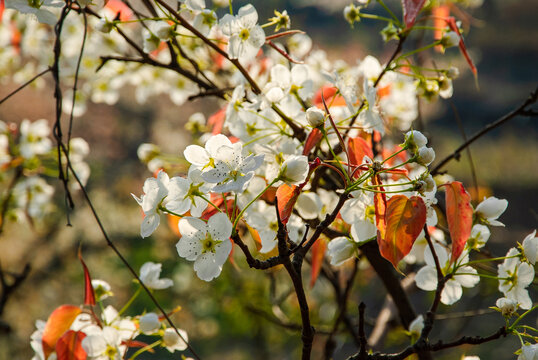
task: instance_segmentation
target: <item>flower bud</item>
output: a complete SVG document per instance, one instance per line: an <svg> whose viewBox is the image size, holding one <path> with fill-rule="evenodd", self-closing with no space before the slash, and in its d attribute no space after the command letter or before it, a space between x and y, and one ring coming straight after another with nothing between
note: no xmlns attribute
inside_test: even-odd
<svg viewBox="0 0 538 360"><path fill-rule="evenodd" d="M313 127L317 127L324 124L325 117L325 113L321 110L316 107L310 107L306 112L306 118L309 124Z"/></svg>
<svg viewBox="0 0 538 360"><path fill-rule="evenodd" d="M459 69L456 67L450 67L447 72L447 77L451 79L455 79L455 78L459 77Z"/></svg>
<svg viewBox="0 0 538 360"><path fill-rule="evenodd" d="M354 22L359 22L360 20L360 6L359 8L355 7L352 3L344 8L343 15L344 13L344 17L353 27Z"/></svg>
<svg viewBox="0 0 538 360"><path fill-rule="evenodd" d="M435 159L435 153L433 149L424 146L424 147L419 148L417 152L417 162L422 165L427 166Z"/></svg>
<svg viewBox="0 0 538 360"><path fill-rule="evenodd" d="M450 31L446 33L445 33L441 40L441 45L445 48L453 47L458 45L460 40L459 35L454 31Z"/></svg>
<svg viewBox="0 0 538 360"><path fill-rule="evenodd" d="M150 312L140 317L139 322L139 328L142 333L145 334L149 335L154 333L157 332L161 325L157 314L152 312Z"/></svg>
<svg viewBox="0 0 538 360"><path fill-rule="evenodd" d="M113 29L114 25L113 23L109 21L105 18L101 18L97 24L95 28L99 31L104 33L108 33Z"/></svg>
<svg viewBox="0 0 538 360"><path fill-rule="evenodd" d="M406 145L409 149L414 150L423 147L427 144L428 140L427 139L421 132L416 130L411 130L413 131L408 131L405 135L405 137L404 148Z"/></svg>
<svg viewBox="0 0 538 360"><path fill-rule="evenodd" d="M299 184L305 181L307 175L309 170L308 158L303 155L292 155L287 158L282 165L279 175L279 179L289 184Z"/></svg>
<svg viewBox="0 0 538 360"><path fill-rule="evenodd" d="M137 152L138 158L143 162L147 163L148 162L156 156L160 154L160 149L157 145L149 143L143 143L138 147Z"/></svg>

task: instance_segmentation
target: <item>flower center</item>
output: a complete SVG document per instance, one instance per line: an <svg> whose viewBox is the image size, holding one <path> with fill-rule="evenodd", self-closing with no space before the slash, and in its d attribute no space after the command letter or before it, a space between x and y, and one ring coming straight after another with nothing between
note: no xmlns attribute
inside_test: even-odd
<svg viewBox="0 0 538 360"><path fill-rule="evenodd" d="M239 34L239 38L243 41L245 41L249 38L250 34L248 29L245 28L241 30Z"/></svg>

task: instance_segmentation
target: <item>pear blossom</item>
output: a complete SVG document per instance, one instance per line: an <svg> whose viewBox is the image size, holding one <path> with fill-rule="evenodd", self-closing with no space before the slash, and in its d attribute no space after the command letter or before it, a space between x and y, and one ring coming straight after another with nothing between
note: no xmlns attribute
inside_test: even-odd
<svg viewBox="0 0 538 360"><path fill-rule="evenodd" d="M451 305L458 301L461 297L463 292L462 287L472 288L480 281L476 269L464 264L468 263L468 253L464 253L454 262L459 266L451 278L446 282L441 295L441 302L447 305ZM428 291L436 290L437 286L437 272L433 255L429 246L425 251L424 256L426 266L422 267L417 273L415 279L416 284L420 289ZM439 244L434 244L434 248L444 275L452 271L450 256L445 247Z"/></svg>
<svg viewBox="0 0 538 360"><path fill-rule="evenodd" d="M209 195L212 185L205 183L202 177L200 168L190 167L187 178L177 177L171 177L168 188L169 192L167 198L166 209L177 214L182 215L189 211L192 216L197 217L201 216L202 212L207 208L208 204L204 197L207 199Z"/></svg>
<svg viewBox="0 0 538 360"><path fill-rule="evenodd" d="M309 171L309 167L308 158L303 155L291 155L283 162L278 178L283 181L289 184L293 184L298 185L305 181Z"/></svg>
<svg viewBox="0 0 538 360"><path fill-rule="evenodd" d="M252 4L247 4L239 9L237 16L227 14L220 20L219 25L224 35L229 36L227 54L233 59L244 59L249 60L255 56L265 41L265 34L261 26L257 25L258 17L257 12Z"/></svg>
<svg viewBox="0 0 538 360"><path fill-rule="evenodd" d="M376 88L370 85L366 78L363 83L363 88L364 96L366 100L367 104L367 108L360 113L359 119L367 132L371 132L375 130L379 132L383 135L385 131L383 121L381 117L378 109L376 105L377 96L376 95Z"/></svg>
<svg viewBox="0 0 538 360"><path fill-rule="evenodd" d="M316 193L312 192L301 192L298 196L295 209L296 208L300 216L305 219L314 219L318 218L320 212L322 207L322 202L320 198Z"/></svg>
<svg viewBox="0 0 538 360"><path fill-rule="evenodd" d="M187 349L187 343L184 341L188 341L188 337L186 331L178 328L178 332L181 334L181 338L173 328L168 328L164 330L163 339L163 343L167 350L172 353L176 351L182 351Z"/></svg>
<svg viewBox="0 0 538 360"><path fill-rule="evenodd" d="M177 225L182 236L176 246L179 255L189 261L194 261L194 269L199 278L205 281L209 281L219 276L223 265L232 249L232 245L229 238L232 232L232 225L226 214L222 213L217 213L210 218L207 223L197 218L187 217L181 219Z"/></svg>
<svg viewBox="0 0 538 360"><path fill-rule="evenodd" d="M51 25L55 25L59 17L51 11L51 8L61 8L64 4L64 2L56 0L31 1L23 0L5 0L5 7L8 8L14 9L21 13L26 14L31 14L35 16L40 23Z"/></svg>
<svg viewBox="0 0 538 360"><path fill-rule="evenodd" d="M54 188L50 185L42 178L38 176L31 176L25 178L17 183L13 189L13 196L16 200L16 204L19 209L23 209L30 217L35 218L43 216L50 206L50 202L53 194L54 194Z"/></svg>
<svg viewBox="0 0 538 360"><path fill-rule="evenodd" d="M339 266L349 259L355 254L356 248L354 241L346 237L336 237L330 241L327 247L327 253L330 258L330 264L334 266Z"/></svg>
<svg viewBox="0 0 538 360"><path fill-rule="evenodd" d="M521 353L518 357L517 360L538 360L538 343L530 345L530 344L523 345L521 349Z"/></svg>
<svg viewBox="0 0 538 360"><path fill-rule="evenodd" d="M536 237L536 230L533 231L533 232L526 236L522 243L522 247L524 255L529 262L534 265L535 265L538 258L538 237Z"/></svg>
<svg viewBox="0 0 538 360"><path fill-rule="evenodd" d="M498 270L499 284L498 289L504 294L506 298L516 301L522 309L529 310L532 306L532 302L526 289L531 284L534 279L535 272L533 267L529 264L521 261L518 250L512 247L506 255L506 258L503 263L498 265Z"/></svg>
<svg viewBox="0 0 538 360"><path fill-rule="evenodd" d="M112 291L111 290L111 286L106 281L98 279L91 279L91 284L95 294L97 300L103 300L113 295Z"/></svg>
<svg viewBox="0 0 538 360"><path fill-rule="evenodd" d="M139 328L140 332L144 334L149 335L153 334L158 331L161 326L161 323L157 314L153 312L152 312L142 315L139 319Z"/></svg>
<svg viewBox="0 0 538 360"><path fill-rule="evenodd" d="M230 145L223 145L218 148L214 158L213 168L203 172L201 177L207 182L216 184L212 190L215 192L229 192L231 191L239 193L244 191L248 185L249 180L254 176L254 171L262 165L264 155L244 155L243 147L241 143L237 143Z"/></svg>
<svg viewBox="0 0 538 360"><path fill-rule="evenodd" d="M21 122L20 131L21 136L20 141L20 151L22 156L26 158L30 158L36 155L42 155L50 151L52 147L52 140L48 137L50 134L50 128L47 119L42 119L32 122L26 119Z"/></svg>
<svg viewBox="0 0 538 360"><path fill-rule="evenodd" d="M81 345L89 358L97 360L118 360L122 359L128 347L122 344L122 340L118 332L114 327L106 326L102 329L97 327L91 332L83 339Z"/></svg>
<svg viewBox="0 0 538 360"><path fill-rule="evenodd" d="M159 278L162 268L162 264L150 262L145 262L140 269L140 279L148 288L157 290L158 289L165 289L169 287L173 286L173 280L166 278Z"/></svg>
<svg viewBox="0 0 538 360"><path fill-rule="evenodd" d="M504 199L499 199L495 197L488 197L483 200L475 209L475 215L479 222L487 225L494 226L503 226L505 225L497 220L500 215L505 211L508 205L508 201Z"/></svg>
<svg viewBox="0 0 538 360"><path fill-rule="evenodd" d="M431 148L430 148L423 146L417 150L417 155L416 153L417 158L417 162L422 165L427 166L431 164L435 158L435 151Z"/></svg>
<svg viewBox="0 0 538 360"><path fill-rule="evenodd" d="M445 33L440 41L441 41L441 45L445 48L453 47L458 45L460 41L460 37L459 34L454 31L449 31Z"/></svg>
<svg viewBox="0 0 538 360"><path fill-rule="evenodd" d="M267 253L271 251L276 247L277 243L276 237L278 228L278 222L275 210L264 202L255 202L248 210L246 213L246 222L257 231L260 238L262 247L259 251L261 253Z"/></svg>
<svg viewBox="0 0 538 360"><path fill-rule="evenodd" d="M317 127L323 124L324 124L325 117L325 113L323 111L316 107L311 107L306 110L306 118L309 124L313 127Z"/></svg>
<svg viewBox="0 0 538 360"><path fill-rule="evenodd" d="M199 167L203 170L205 170L209 167L213 166L214 162L214 159L217 154L219 148L224 145L232 146L231 141L225 135L219 134L211 137L206 141L204 149L200 146L196 145L191 145L187 146L183 153L186 160L193 165Z"/></svg>
<svg viewBox="0 0 538 360"><path fill-rule="evenodd" d="M488 227L480 224L476 224L472 226L470 238L467 241L467 246L472 249L479 249L484 247L489 238L491 233Z"/></svg>
<svg viewBox="0 0 538 360"><path fill-rule="evenodd" d="M410 323L408 331L415 337L418 338L420 335L424 326L424 319L423 315L419 315Z"/></svg>
<svg viewBox="0 0 538 360"><path fill-rule="evenodd" d="M503 316L508 317L509 317L517 310L518 306L517 302L512 299L509 299L505 297L501 297L503 298L499 298L496 302L496 307L500 309Z"/></svg>
<svg viewBox="0 0 538 360"><path fill-rule="evenodd" d="M415 151L415 150L423 147L427 144L428 140L420 131L415 130L411 130L406 133L405 136L404 146L408 147L411 151Z"/></svg>
<svg viewBox="0 0 538 360"><path fill-rule="evenodd" d="M142 222L140 231L143 238L150 236L160 224L160 216L161 210L158 208L163 204L165 199L168 194L168 188L169 178L165 171L160 170L156 178L148 178L144 183L143 188L144 194L139 198L131 193L133 197L142 208L144 214L144 218Z"/></svg>
<svg viewBox="0 0 538 360"><path fill-rule="evenodd" d="M359 243L367 240L377 235L377 227L369 220L359 220L353 223L352 223L350 232L351 236L355 242Z"/></svg>

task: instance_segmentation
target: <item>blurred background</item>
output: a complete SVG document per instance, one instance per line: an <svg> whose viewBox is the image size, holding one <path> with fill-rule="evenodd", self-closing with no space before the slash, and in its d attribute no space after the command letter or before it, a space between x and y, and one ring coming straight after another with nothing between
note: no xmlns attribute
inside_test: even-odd
<svg viewBox="0 0 538 360"><path fill-rule="evenodd" d="M290 285L286 275L278 271L265 273L248 271L243 257L236 254L235 264L227 263L219 279L208 284L195 277L190 263L178 258L175 248L177 236L164 225L149 239L141 239L139 232L141 212L129 193L140 195L144 179L152 175L135 155L138 145L143 142L156 143L166 152L180 156L191 137L183 127L191 114L200 110L209 117L220 105L212 100L196 100L177 108L168 99L157 98L145 105L138 105L133 98L132 89L126 88L117 105L92 104L90 110L74 122L74 136L81 136L89 142L91 151L88 161L92 171L88 186L89 193L111 238L137 270L146 261L163 262L163 275L174 280L174 288L154 293L165 308L183 307L174 317L176 324L188 332L192 345L204 359L294 359L299 357L300 332L293 328L300 320L294 295L286 297ZM0 335L0 359L28 359L32 357L29 339L37 319L46 319L53 309L64 303L81 304L83 297L83 272L76 255L79 244L93 278L110 282L115 296L107 301L118 309L128 300L136 288L129 273L105 243L88 208L80 196L75 197L75 210L71 215L72 227L67 227L61 185L51 179L56 188L56 210L39 224L9 223L0 239L0 261L3 268L19 274L27 263L32 267L28 277L9 299L1 317L5 329ZM538 34L536 25L537 1L489 0L470 12L471 26L464 39L478 68L478 88L457 48L448 49L448 61L460 68L461 75L455 82L453 99L421 104L421 120L415 128L425 131L440 160L463 142L462 132L468 137L520 104L538 84ZM538 225L538 126L533 118L518 117L480 139L470 147L480 192L509 200L509 207L500 219L507 228L493 228L489 246L493 253L501 255ZM337 0L323 2L308 0L270 2L254 0L261 21L273 16L272 9L287 9L292 19L292 28L305 30L313 39L314 47L326 50L330 59L342 58L352 65L371 53L384 62L388 59L396 43L384 44L379 34L382 24L364 19L352 29L343 19L342 10L349 3ZM502 325L502 317L487 310L498 296L496 281L483 279L477 288L464 291L464 297L446 314L448 307L441 306L439 325L432 336L452 339L467 334L487 335ZM53 84L49 80L41 90L28 88L0 106L0 120L19 123L23 119L54 119ZM369 269L361 269L350 299L350 316L356 319L358 302L365 301L368 324L372 324L387 294ZM313 321L321 332L330 328L335 315L334 296L328 282L321 276L313 289L309 289ZM516 338L511 337L487 345L449 350L436 355L436 359L459 359L461 354L478 355L483 359L511 359L513 350L519 348ZM452 161L446 170L469 188L474 187L467 154L463 152L460 161ZM346 335L337 335L335 359L344 359L357 349ZM395 350L409 341L402 331L393 331L385 337L386 350ZM418 289L410 289L418 313L426 311L430 298ZM132 305L133 314L155 309L147 296L141 294ZM325 340L322 334L316 337L314 354L322 355ZM0 99L18 86L10 83L0 87ZM469 316L467 309L483 309L485 314ZM179 358L164 351L152 358ZM399 9L399 1L386 1L392 9ZM268 300L280 297L286 299L278 306ZM285 321L290 326L284 328L271 322ZM382 13L375 6L367 12ZM234 1L235 9L245 2ZM401 141L402 135L394 134L396 141ZM537 299L535 287L530 298Z"/></svg>

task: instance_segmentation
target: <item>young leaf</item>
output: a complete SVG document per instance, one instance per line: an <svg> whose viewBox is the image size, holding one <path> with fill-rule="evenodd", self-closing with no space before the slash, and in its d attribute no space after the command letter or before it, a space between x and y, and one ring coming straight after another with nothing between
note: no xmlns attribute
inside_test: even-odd
<svg viewBox="0 0 538 360"><path fill-rule="evenodd" d="M476 80L477 73L477 69L469 55L466 49L465 42L464 44L463 38L459 30L454 17L448 17L446 21L451 30L457 33L460 39L459 42L459 47L461 52L465 58L470 67L472 72Z"/></svg>
<svg viewBox="0 0 538 360"><path fill-rule="evenodd" d="M287 224L293 210L293 208L300 192L300 188L294 185L290 186L286 184L283 184L278 187L276 194L276 197L278 201L278 210L281 220L283 224Z"/></svg>
<svg viewBox="0 0 538 360"><path fill-rule="evenodd" d="M93 287L91 281L91 277L88 269L82 257L80 246L78 252L78 257L83 267L84 273L85 284L84 299L84 305L88 305L92 306L96 305L95 295Z"/></svg>
<svg viewBox="0 0 538 360"><path fill-rule="evenodd" d="M318 144L322 137L322 133L318 128L314 128L307 137L302 154L304 155L308 155L312 149L313 148Z"/></svg>
<svg viewBox="0 0 538 360"><path fill-rule="evenodd" d="M381 255L391 262L396 269L399 261L409 253L414 242L423 229L426 222L426 207L422 198L415 196L408 198L403 195L395 195L388 201L386 215L386 229L385 236L380 239L378 238L380 251Z"/></svg>
<svg viewBox="0 0 538 360"><path fill-rule="evenodd" d="M414 25L417 16L420 11L425 4L425 0L402 0L403 11L405 24L407 29L408 29Z"/></svg>
<svg viewBox="0 0 538 360"><path fill-rule="evenodd" d="M361 165L363 162L364 156L368 156L369 158L373 158L373 152L370 145L367 141L360 137L356 137L354 138L349 138L348 143L349 163L352 165Z"/></svg>
<svg viewBox="0 0 538 360"><path fill-rule="evenodd" d="M383 239L385 236L386 225L386 221L385 216L387 204L386 195L383 193L376 192L374 195L374 202L376 221L376 226L378 230L378 239ZM379 175L375 175L372 181L373 185L380 185L381 183L380 178L379 180ZM384 191L384 187L376 187L380 191Z"/></svg>
<svg viewBox="0 0 538 360"><path fill-rule="evenodd" d="M463 184L459 182L452 182L445 185L446 191L445 196L447 221L452 242L452 254L451 261L455 261L461 254L467 241L471 235L473 211L471 204L471 197L464 188Z"/></svg>
<svg viewBox="0 0 538 360"><path fill-rule="evenodd" d="M311 274L310 287L313 287L319 275L323 261L327 248L327 243L325 239L319 238L312 247L311 268Z"/></svg>
<svg viewBox="0 0 538 360"><path fill-rule="evenodd" d="M42 341L43 351L46 359L54 350L58 339L68 330L75 319L82 311L79 307L72 305L61 305L52 312L47 321L43 332Z"/></svg>
<svg viewBox="0 0 538 360"><path fill-rule="evenodd" d="M86 353L82 346L82 341L87 335L81 331L77 331L69 330L60 337L57 342L55 347L57 356L57 360L84 360L88 357Z"/></svg>

